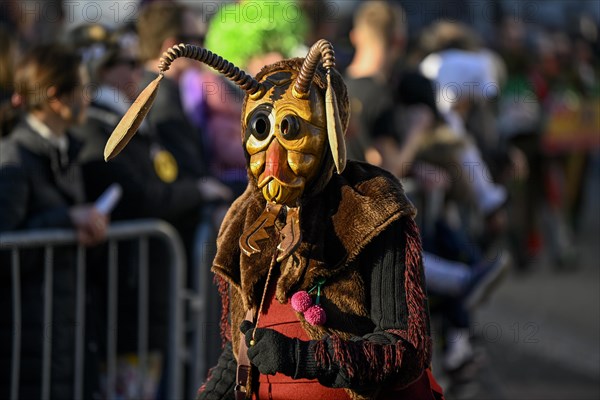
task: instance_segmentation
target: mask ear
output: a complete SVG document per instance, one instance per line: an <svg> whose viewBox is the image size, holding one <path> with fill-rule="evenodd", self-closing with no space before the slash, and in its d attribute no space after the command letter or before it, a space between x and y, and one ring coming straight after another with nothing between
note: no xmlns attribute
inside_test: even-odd
<svg viewBox="0 0 600 400"><path fill-rule="evenodd" d="M138 98L134 101L113 132L105 145L104 154L105 162L118 155L131 139L134 135L150 109L155 98L159 87L160 82L163 77L162 73L154 80L139 94Z"/></svg>
<svg viewBox="0 0 600 400"><path fill-rule="evenodd" d="M304 99L308 98L311 84L320 60L322 60L327 73L327 87L325 99L327 130L330 149L338 174L342 173L346 164L346 151L343 131L339 113L337 99L331 83L331 71L335 66L335 57L333 47L327 40L321 39L314 44L310 49L304 61L294 84L292 94L299 99Z"/></svg>
<svg viewBox="0 0 600 400"><path fill-rule="evenodd" d="M329 69L327 73L327 87L325 100L327 129L329 144L338 175L341 174L345 168L346 164L346 150L344 136L341 122L339 114L337 99L331 83L331 73Z"/></svg>

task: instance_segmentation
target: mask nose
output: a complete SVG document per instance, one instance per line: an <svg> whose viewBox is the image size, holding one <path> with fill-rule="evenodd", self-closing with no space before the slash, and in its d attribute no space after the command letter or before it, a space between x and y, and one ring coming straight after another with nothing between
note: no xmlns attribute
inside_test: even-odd
<svg viewBox="0 0 600 400"><path fill-rule="evenodd" d="M267 150L266 156L264 176L266 177L271 176L282 182L290 182L295 178L287 162L287 152L281 145L277 139L274 139L269 146Z"/></svg>

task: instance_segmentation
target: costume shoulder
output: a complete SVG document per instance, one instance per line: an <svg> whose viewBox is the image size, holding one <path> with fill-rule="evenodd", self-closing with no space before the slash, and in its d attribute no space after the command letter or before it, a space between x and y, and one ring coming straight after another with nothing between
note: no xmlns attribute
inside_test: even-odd
<svg viewBox="0 0 600 400"><path fill-rule="evenodd" d="M378 178L380 184L385 186L392 191L404 194L404 190L399 180L387 170L365 162L359 161L348 160L346 167L342 173L341 177L345 184L353 186L357 186L365 182Z"/></svg>
<svg viewBox="0 0 600 400"><path fill-rule="evenodd" d="M49 150L50 146L24 122L20 122L14 129L7 138L3 138L0 144L0 165L27 165L40 155L46 154Z"/></svg>
<svg viewBox="0 0 600 400"><path fill-rule="evenodd" d="M21 156L18 145L12 136L0 139L0 166L11 165L17 165L21 163Z"/></svg>
<svg viewBox="0 0 600 400"><path fill-rule="evenodd" d="M349 161L342 175L334 175L330 184L337 186L341 192L340 207L353 206L358 202L364 204L354 211L351 209L347 210L347 214L359 214L359 211L368 211L372 213L409 215L414 217L416 210L406 195L400 181L388 171L367 163L356 161ZM357 215L362 219L370 215Z"/></svg>
<svg viewBox="0 0 600 400"><path fill-rule="evenodd" d="M332 227L342 246L346 255L345 263L349 262L357 256L368 243L381 234L396 221L403 217L413 218L417 211L406 196L399 180L387 171L367 163L353 161L349 161L342 175L334 175L325 192L328 199L337 198L334 212L331 216Z"/></svg>

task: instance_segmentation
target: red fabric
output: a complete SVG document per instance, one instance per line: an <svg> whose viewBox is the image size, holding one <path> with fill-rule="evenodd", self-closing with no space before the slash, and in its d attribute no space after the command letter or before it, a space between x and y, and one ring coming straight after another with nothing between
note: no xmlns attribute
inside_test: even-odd
<svg viewBox="0 0 600 400"><path fill-rule="evenodd" d="M336 389L323 386L316 380L300 379L293 379L283 374L278 373L274 375L259 375L259 395L254 399L265 400L303 400L308 399L331 400L350 400L350 397L344 389ZM307 341L311 340L300 324L297 316L290 304L282 304L276 299L274 294L276 285L272 282L266 297L264 306L258 322L258 327L269 328L288 336ZM378 400L444 400L443 391L428 368L423 373L420 378L405 388L387 388L379 394ZM276 281L277 276L272 276L272 281Z"/></svg>
<svg viewBox="0 0 600 400"><path fill-rule="evenodd" d="M443 392L441 388L435 380L430 369L426 369L418 379L405 388L392 388L383 390L377 400L401 400L405 399L416 400L444 400Z"/></svg>
<svg viewBox="0 0 600 400"><path fill-rule="evenodd" d="M307 399L332 400L351 400L345 390L329 388L321 385L317 380L299 379L294 379L282 374L278 373L275 375L265 375L261 374L259 377L259 400L265 400L269 399L278 400L303 400ZM308 341L310 339L300 324L297 316L290 304L280 304L276 299L274 295L274 290L270 289L265 302L265 306L259 320L259 326L275 330L289 337L293 337ZM274 283L271 288L275 287Z"/></svg>
<svg viewBox="0 0 600 400"><path fill-rule="evenodd" d="M443 393L443 390L439 384L438 384L433 375L431 369L427 368L429 369L426 370L430 385L432 391L436 400L445 400Z"/></svg>

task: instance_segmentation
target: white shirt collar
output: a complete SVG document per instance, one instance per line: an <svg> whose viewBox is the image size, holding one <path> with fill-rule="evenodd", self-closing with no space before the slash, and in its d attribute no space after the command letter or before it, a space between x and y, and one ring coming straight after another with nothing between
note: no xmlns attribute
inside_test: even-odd
<svg viewBox="0 0 600 400"><path fill-rule="evenodd" d="M57 148L62 154L66 154L68 149L68 140L65 134L60 136L55 135L47 125L31 114L27 114L25 118L27 122L33 130L46 140L53 146Z"/></svg>

